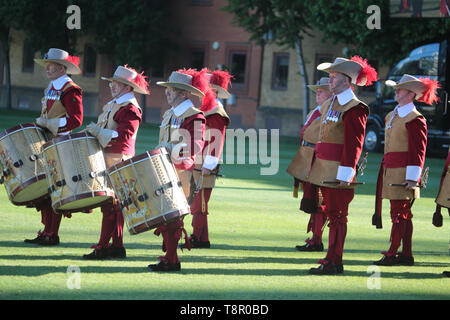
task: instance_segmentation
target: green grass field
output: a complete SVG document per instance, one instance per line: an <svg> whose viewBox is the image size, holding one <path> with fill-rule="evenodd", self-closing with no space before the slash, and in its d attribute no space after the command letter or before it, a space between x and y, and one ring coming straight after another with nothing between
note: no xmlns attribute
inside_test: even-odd
<svg viewBox="0 0 450 320"><path fill-rule="evenodd" d="M71 219L63 218L60 229L61 245L54 247L44 247L25 244L22 240L33 237L41 227L40 214L33 209L15 206L9 201L3 186L0 190L0 299L95 299L226 300L368 299L450 299L449 279L442 275L443 270L450 270L448 245L450 221L444 210L444 227L436 228L431 223L437 189L444 159L428 158L425 165L431 167L428 185L413 207L414 218L413 251L416 263L411 267L382 267L373 271L371 262L379 259L381 250L388 250L390 229L389 202L383 201L383 230L370 225L374 207L375 185L381 154L369 154L368 165L362 178L366 183L357 190L350 211L347 237L344 254L344 274L335 276L312 276L307 273L326 253L301 253L295 250L295 245L302 244L307 237L306 228L309 216L298 210L301 193L298 200L292 197L292 180L285 170L296 150L298 143L295 138L280 138L280 164L278 174L273 176L259 176L259 165L223 165L223 177L213 193L210 203L209 230L212 249L178 250L183 270L176 273L152 273L147 271L147 264L157 262L157 257L162 255L161 238L154 235L152 231L133 236L126 231L124 239L128 257L124 260L84 261L82 255L91 252L90 246L98 241L101 222L101 211L96 208L92 214L75 213ZM156 146L158 128L142 124L137 139L137 155ZM33 113L1 110L0 129L5 129L20 123L31 122L37 115ZM73 287L74 274L69 271L79 267L79 289ZM184 219L188 234L192 231L190 215ZM325 248L328 243L328 228L324 233Z"/></svg>

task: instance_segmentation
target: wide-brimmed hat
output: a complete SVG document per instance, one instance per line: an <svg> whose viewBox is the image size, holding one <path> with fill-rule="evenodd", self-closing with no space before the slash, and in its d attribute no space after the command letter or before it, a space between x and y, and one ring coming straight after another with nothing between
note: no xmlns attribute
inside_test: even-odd
<svg viewBox="0 0 450 320"><path fill-rule="evenodd" d="M43 59L34 59L35 62L40 65L45 67L46 63L51 62L55 63L60 64L66 67L66 73L74 75L81 74L82 72L79 66L80 61L79 57L75 56L71 56L68 52L60 49L54 48L50 48L48 52L44 55Z"/></svg>
<svg viewBox="0 0 450 320"><path fill-rule="evenodd" d="M388 86L400 89L405 89L411 91L415 94L415 100L419 101L424 102L430 105L439 100L436 91L439 87L438 81L427 78L420 78L420 79L408 74L404 74L398 82L391 80L384 81L387 86Z"/></svg>
<svg viewBox="0 0 450 320"><path fill-rule="evenodd" d="M350 77L353 84L360 86L367 86L378 80L378 76L376 71L373 67L368 64L367 60L362 58L358 56L355 56L350 59L340 57L336 58L333 63L322 63L317 66L317 70L328 72L338 72L346 75Z"/></svg>
<svg viewBox="0 0 450 320"><path fill-rule="evenodd" d="M217 91L217 97L221 99L229 99L231 95L228 90L228 87L231 86L231 78L235 78L231 75L230 75L228 71L220 70L214 70L211 74L210 83L212 88L216 89Z"/></svg>
<svg viewBox="0 0 450 320"><path fill-rule="evenodd" d="M168 80L164 82L165 81L161 81L157 82L157 85L168 87L176 88L178 89L187 91L193 94L203 98L205 96L203 92L192 85L193 76L188 74L176 71L172 72Z"/></svg>
<svg viewBox="0 0 450 320"><path fill-rule="evenodd" d="M316 92L318 88L324 89L330 91L329 82L329 78L328 77L324 77L320 78L315 85L308 85L306 86L314 92Z"/></svg>
<svg viewBox="0 0 450 320"><path fill-rule="evenodd" d="M143 75L143 72L139 73L136 70L125 65L126 66L118 66L114 73L113 77L108 78L104 77L101 77L102 80L111 81L115 81L131 86L135 92L143 94L150 94L148 87L148 83L146 79L147 77Z"/></svg>

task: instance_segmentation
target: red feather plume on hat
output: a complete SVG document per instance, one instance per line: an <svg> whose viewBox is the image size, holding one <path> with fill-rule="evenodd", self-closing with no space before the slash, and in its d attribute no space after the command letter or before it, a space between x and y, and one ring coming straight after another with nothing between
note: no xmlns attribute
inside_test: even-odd
<svg viewBox="0 0 450 320"><path fill-rule="evenodd" d="M149 92L148 87L149 83L147 80L148 77L144 75L144 71L143 71L140 73L136 72L138 71L132 68L127 65L124 65L124 67L137 73L136 77L132 81L139 87L145 91L149 94Z"/></svg>
<svg viewBox="0 0 450 320"><path fill-rule="evenodd" d="M212 72L212 75L210 80L211 84L214 84L219 86L226 90L228 90L228 86L231 86L231 78L235 79L234 78L231 74L228 73L228 71L224 71L217 69Z"/></svg>
<svg viewBox="0 0 450 320"><path fill-rule="evenodd" d="M440 88L438 81L430 79L431 78L424 78L419 80L427 87L420 98L416 101L420 101L425 103L429 105L431 105L435 102L439 101L439 97L437 95L437 89Z"/></svg>
<svg viewBox="0 0 450 320"><path fill-rule="evenodd" d="M80 60L80 58L76 56L74 56L68 55L68 56L65 60L74 64L77 66L79 66Z"/></svg>
<svg viewBox="0 0 450 320"><path fill-rule="evenodd" d="M373 84L373 82L378 80L378 75L376 70L368 63L367 59L363 59L362 57L358 56L353 56L350 60L358 63L362 66L362 70L360 72L356 81L356 84L360 85L359 84L366 80L364 86L368 86Z"/></svg>
<svg viewBox="0 0 450 320"><path fill-rule="evenodd" d="M192 76L191 85L203 92L205 96L202 100L202 104L200 108L201 111L206 112L210 111L216 106L216 102L215 95L211 88L209 80L209 74L208 76L209 70L206 68L201 69L203 70L198 71L195 69L181 69L176 72L187 74Z"/></svg>

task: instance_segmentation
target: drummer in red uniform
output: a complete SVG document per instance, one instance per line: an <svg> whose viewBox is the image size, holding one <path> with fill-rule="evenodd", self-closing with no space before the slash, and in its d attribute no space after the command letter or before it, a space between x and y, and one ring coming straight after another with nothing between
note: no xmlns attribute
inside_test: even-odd
<svg viewBox="0 0 450 320"><path fill-rule="evenodd" d="M209 86L208 76L205 69L201 72L194 72L185 69L172 72L167 82L157 82L158 85L166 87L165 92L168 104L172 107L165 112L160 126L159 143L158 147L164 147L171 153L171 157L181 182L183 190L187 199L189 198L190 190L190 183L195 163L195 158L203 149L205 141L205 118L202 111L194 107L194 103L190 99L191 95L204 98ZM187 243L186 247L190 250L190 246L184 226L183 220L180 219L157 228L155 232L156 235L162 234L163 240L163 250L166 254L157 258L161 261L157 264L151 264L147 267L153 271L179 271L181 267L177 252L178 243L184 231ZM185 144L180 144L179 140L173 140L174 138L182 136ZM175 151L181 147L180 152Z"/></svg>
<svg viewBox="0 0 450 320"><path fill-rule="evenodd" d="M106 78L102 77L102 79L108 81L113 99L103 107L103 112L99 115L97 124L91 123L87 126L87 131L96 137L103 148L107 167L110 167L135 155L135 148L136 138L139 126L142 120L142 110L137 101L134 93L144 94L149 95L148 84L144 75L126 65L124 66L118 66L112 78ZM99 243L93 246L94 250L89 254L82 256L86 259L97 260L105 259L109 257L118 258L126 258L126 251L123 244L123 229L124 221L122 212L116 200L110 204L102 205L101 210L103 215ZM112 238L112 245L108 244Z"/></svg>
<svg viewBox="0 0 450 320"><path fill-rule="evenodd" d="M307 226L307 232L312 231L312 237L306 240L306 244L296 246L297 251L323 251L323 243L322 241L323 227L326 221L326 216L324 212L324 207L318 187L307 182L307 177L310 168L315 146L318 142L319 136L321 109L322 104L331 97L331 92L329 86L329 78L323 77L318 81L316 85L307 85L311 90L315 92L318 106L307 115L307 119L302 129L300 139L300 147L286 171L294 177L294 197L298 197L298 188L301 182L303 189L303 197L300 203L300 210L310 214L310 219Z"/></svg>
<svg viewBox="0 0 450 320"><path fill-rule="evenodd" d="M226 71L216 70L209 74L211 86L214 90L206 92L200 110L205 113L206 122L205 145L202 153L202 157L198 159L194 173L194 181L199 181L201 184L199 191L195 196L191 206L193 234L190 237L190 243L192 248L210 248L207 216L209 215L208 205L218 172L220 159L225 141L225 136L226 128L230 123L230 119L219 99L227 99L231 96L228 90L232 76ZM212 98L207 96L212 94Z"/></svg>
<svg viewBox="0 0 450 320"><path fill-rule="evenodd" d="M53 137L69 134L73 130L81 126L83 119L82 90L67 74L77 75L82 73L78 65L80 60L78 57L69 55L69 53L61 49L51 48L45 55L43 59L35 59L36 63L45 67L46 74L50 82L48 86L44 91L44 96L42 99L42 107L41 116L35 120L38 126L49 129ZM26 239L25 243L32 243L49 246L59 244L59 237L58 232L63 214L56 214L52 207L50 198L36 204L36 209L41 212L42 222L44 226L43 232L39 231L37 237L33 239Z"/></svg>

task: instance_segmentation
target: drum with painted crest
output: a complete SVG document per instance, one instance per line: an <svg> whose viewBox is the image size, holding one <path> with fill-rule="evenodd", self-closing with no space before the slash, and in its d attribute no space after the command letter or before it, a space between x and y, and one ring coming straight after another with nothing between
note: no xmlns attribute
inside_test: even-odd
<svg viewBox="0 0 450 320"><path fill-rule="evenodd" d="M83 212L113 201L114 194L113 190L108 184L108 178L106 172L106 164L103 152L97 138L86 132L81 132L57 137L46 143L43 147L43 154L46 164L48 190L52 201L52 206L56 212L60 213Z"/></svg>
<svg viewBox="0 0 450 320"><path fill-rule="evenodd" d="M41 156L42 147L47 142L49 138L45 130L33 123L26 123L15 126L0 133L0 183L4 184L10 201L16 205L25 205L31 207L40 201L48 197L45 163Z"/></svg>
<svg viewBox="0 0 450 320"><path fill-rule="evenodd" d="M129 233L133 235L153 229L181 218L190 213L190 209L179 177L166 149L160 148L141 154L110 167L107 171L124 216Z"/></svg>

